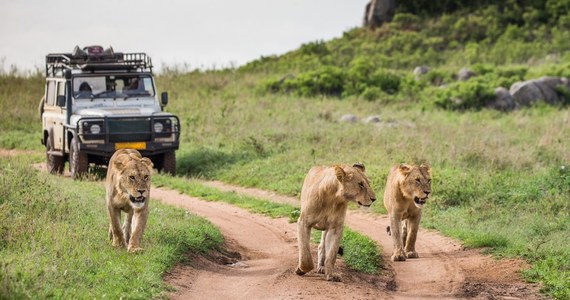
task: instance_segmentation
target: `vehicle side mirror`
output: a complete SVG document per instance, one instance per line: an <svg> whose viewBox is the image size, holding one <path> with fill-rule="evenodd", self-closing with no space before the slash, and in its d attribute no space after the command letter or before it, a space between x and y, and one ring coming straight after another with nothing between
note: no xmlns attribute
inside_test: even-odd
<svg viewBox="0 0 570 300"><path fill-rule="evenodd" d="M58 95L56 101L57 101L56 105L61 107L65 106L66 102L66 97L63 95Z"/></svg>
<svg viewBox="0 0 570 300"><path fill-rule="evenodd" d="M166 106L168 103L168 92L162 92L161 95L161 106Z"/></svg>

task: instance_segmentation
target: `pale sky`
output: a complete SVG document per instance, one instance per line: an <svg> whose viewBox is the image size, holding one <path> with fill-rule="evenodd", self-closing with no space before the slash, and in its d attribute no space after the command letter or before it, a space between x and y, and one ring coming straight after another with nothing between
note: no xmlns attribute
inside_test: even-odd
<svg viewBox="0 0 570 300"><path fill-rule="evenodd" d="M341 36L344 31L361 26L365 7L368 0L289 0L283 1L261 0L222 1L204 0L91 0L0 0L0 68L8 69L12 65L25 70L43 66L46 53L71 52L75 46L100 45L106 48L111 45L116 52L145 52L152 57L154 65L159 68L164 63L170 66L189 64L191 69L199 68L208 69L226 67L231 65L238 66L261 57L275 54L279 55L298 48L301 44L321 40L328 40Z"/></svg>

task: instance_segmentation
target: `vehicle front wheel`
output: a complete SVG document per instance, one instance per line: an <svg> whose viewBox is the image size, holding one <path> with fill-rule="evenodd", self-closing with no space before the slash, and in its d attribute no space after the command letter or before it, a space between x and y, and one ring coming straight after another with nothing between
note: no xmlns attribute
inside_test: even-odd
<svg viewBox="0 0 570 300"><path fill-rule="evenodd" d="M175 153L176 152L172 151L164 154L162 160L161 172L164 173L174 176L176 175L176 158Z"/></svg>
<svg viewBox="0 0 570 300"><path fill-rule="evenodd" d="M73 179L78 179L82 176L87 173L89 163L87 154L79 151L79 146L75 136L73 137L70 145L69 162L70 174Z"/></svg>
<svg viewBox="0 0 570 300"><path fill-rule="evenodd" d="M48 153L55 150L53 146L53 142L52 142L50 137L47 137L46 146L46 154L47 168L49 173L52 174L62 174L64 169L65 161L64 157Z"/></svg>

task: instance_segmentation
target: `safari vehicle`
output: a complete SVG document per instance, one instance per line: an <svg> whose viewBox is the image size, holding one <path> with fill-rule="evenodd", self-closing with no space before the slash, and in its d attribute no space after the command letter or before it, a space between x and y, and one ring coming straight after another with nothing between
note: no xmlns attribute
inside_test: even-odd
<svg viewBox="0 0 570 300"><path fill-rule="evenodd" d="M46 148L47 163L49 172L59 174L63 173L65 162L69 160L69 167L72 178L76 179L86 173L91 165L107 165L110 158L117 149L126 148L137 149L142 155L151 159L157 169L163 173L176 174L176 159L175 152L179 147L180 124L178 116L162 111L168 102L168 93L163 91L159 103L157 95L152 70L151 58L144 53L124 53L114 52L112 48L104 49L100 46L91 46L80 49L77 45L72 53L47 54L46 59L46 80L45 93L40 103L40 110L43 134L41 142Z"/></svg>

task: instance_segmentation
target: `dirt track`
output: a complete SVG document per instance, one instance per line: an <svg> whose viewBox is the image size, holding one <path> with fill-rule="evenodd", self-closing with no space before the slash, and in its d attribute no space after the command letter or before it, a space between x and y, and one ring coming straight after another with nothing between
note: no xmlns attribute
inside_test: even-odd
<svg viewBox="0 0 570 300"><path fill-rule="evenodd" d="M387 218L360 211L348 211L347 224L350 228L368 236L382 245L387 268L381 277L358 274L345 267L340 259L337 264L344 280L340 283L325 282L322 275L311 273L301 277L294 274L297 261L296 232L295 224L289 224L285 218L273 219L253 214L223 203L208 202L163 189L156 188L151 192L152 198L181 207L208 219L222 231L228 243L230 255L226 254L211 258L195 257L191 266L185 265L178 267L167 277L167 281L178 289L171 297L175 299L372 299L459 299L463 298L478 299L541 299L537 286L523 283L518 272L525 265L517 260L496 260L480 254L478 250L464 250L460 244L433 231L421 230L416 245L421 258L392 264L389 259L392 249L391 242L385 231L388 222ZM298 200L255 189L246 189L217 182L204 182L221 190L232 191L275 201L298 205Z"/></svg>

